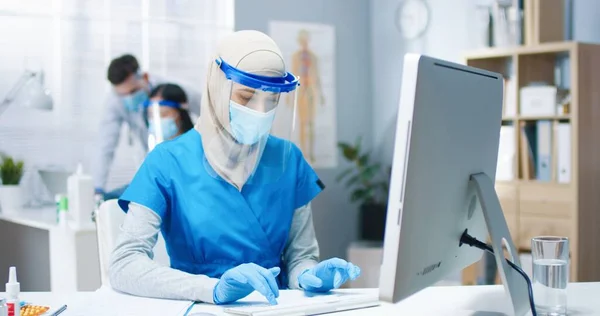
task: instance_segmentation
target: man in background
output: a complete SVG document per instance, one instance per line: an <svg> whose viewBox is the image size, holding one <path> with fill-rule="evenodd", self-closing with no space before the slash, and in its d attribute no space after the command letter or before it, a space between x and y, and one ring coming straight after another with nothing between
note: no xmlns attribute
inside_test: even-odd
<svg viewBox="0 0 600 316"><path fill-rule="evenodd" d="M126 54L112 60L107 71L107 78L112 87L111 91L108 95L99 129L98 152L94 158L93 169L93 175L96 194L100 194L106 199L117 198L125 188L121 188L109 193L105 192L109 173L114 157L115 151L118 145L123 124L127 126L127 140L129 145L134 147L135 157L131 157L140 163L147 152L148 131L142 104L147 100L152 87L168 82L146 72L141 71L138 61L133 55ZM189 99L189 111L194 114L199 115L200 103L200 94L182 85Z"/></svg>

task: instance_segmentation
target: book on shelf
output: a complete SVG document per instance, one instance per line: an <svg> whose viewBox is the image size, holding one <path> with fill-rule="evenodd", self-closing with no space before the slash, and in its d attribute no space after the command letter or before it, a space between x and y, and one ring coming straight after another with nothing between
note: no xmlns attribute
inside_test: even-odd
<svg viewBox="0 0 600 316"><path fill-rule="evenodd" d="M556 142L557 150L556 148L557 166L557 181L560 183L569 183L571 179L571 124L567 122L562 122L557 124L556 129Z"/></svg>
<svg viewBox="0 0 600 316"><path fill-rule="evenodd" d="M536 159L535 158L536 151L534 151L536 138L536 130L535 125L526 123L527 122L521 122L520 131L521 135L520 140L520 159L521 173L522 179L528 180L534 178L535 176Z"/></svg>
<svg viewBox="0 0 600 316"><path fill-rule="evenodd" d="M515 145L515 130L514 126L507 125L501 127L498 157L496 175L496 180L501 181L510 181L514 180L515 176L514 177L515 150L516 146Z"/></svg>
<svg viewBox="0 0 600 316"><path fill-rule="evenodd" d="M503 116L510 118L515 117L517 113L517 107L516 103L517 99L517 94L516 79L509 77L504 77L504 107Z"/></svg>
<svg viewBox="0 0 600 316"><path fill-rule="evenodd" d="M548 182L552 181L552 121L546 120L540 120L536 122L537 132L537 148L536 163L537 161L536 170L536 180L544 182Z"/></svg>

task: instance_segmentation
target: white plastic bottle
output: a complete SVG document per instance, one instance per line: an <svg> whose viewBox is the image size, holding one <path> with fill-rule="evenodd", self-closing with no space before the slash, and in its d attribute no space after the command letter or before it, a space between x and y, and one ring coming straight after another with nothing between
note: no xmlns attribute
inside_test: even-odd
<svg viewBox="0 0 600 316"><path fill-rule="evenodd" d="M63 196L61 196L58 205L57 215L59 226L64 227L68 227L68 198Z"/></svg>
<svg viewBox="0 0 600 316"><path fill-rule="evenodd" d="M19 298L20 290L20 285L17 280L16 267L9 267L9 279L6 285L6 293L8 297L7 299L8 313L9 316L20 316L20 302Z"/></svg>
<svg viewBox="0 0 600 316"><path fill-rule="evenodd" d="M8 309L6 303L6 299L4 298L0 298L0 316L8 316Z"/></svg>
<svg viewBox="0 0 600 316"><path fill-rule="evenodd" d="M67 185L69 208L69 213L72 220L79 226L91 223L91 217L94 210L94 187L92 177L83 173L83 168L81 164L79 164L76 172L68 178Z"/></svg>

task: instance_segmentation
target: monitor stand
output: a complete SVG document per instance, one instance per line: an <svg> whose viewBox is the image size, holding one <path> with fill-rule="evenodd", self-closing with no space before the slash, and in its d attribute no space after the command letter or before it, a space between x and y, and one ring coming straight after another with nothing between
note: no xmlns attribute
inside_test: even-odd
<svg viewBox="0 0 600 316"><path fill-rule="evenodd" d="M517 266L521 266L517 250L510 235L493 182L488 175L484 173L472 174L470 180L476 191L477 196L480 202L486 224L492 243L495 258L499 274L504 285L505 290L511 300L513 309L516 316L526 315L530 310L528 286L523 276L509 266L505 259L504 253L503 242L510 254L508 258Z"/></svg>

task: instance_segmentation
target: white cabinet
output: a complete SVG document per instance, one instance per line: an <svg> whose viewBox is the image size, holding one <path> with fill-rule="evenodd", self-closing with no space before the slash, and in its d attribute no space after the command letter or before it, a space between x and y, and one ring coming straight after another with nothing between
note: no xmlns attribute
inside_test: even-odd
<svg viewBox="0 0 600 316"><path fill-rule="evenodd" d="M358 241L351 243L347 250L347 257L350 262L360 267L361 271L361 275L356 281L349 282L348 286L352 288L376 288L378 287L383 250L381 242Z"/></svg>
<svg viewBox="0 0 600 316"><path fill-rule="evenodd" d="M0 212L0 281L5 279L8 275L8 268L16 265L18 277L22 291L58 291L62 292L91 291L98 289L101 284L96 231L94 223L81 227L61 227L56 222L55 208L25 209L4 214ZM4 290L4 280L0 284L0 291Z"/></svg>

